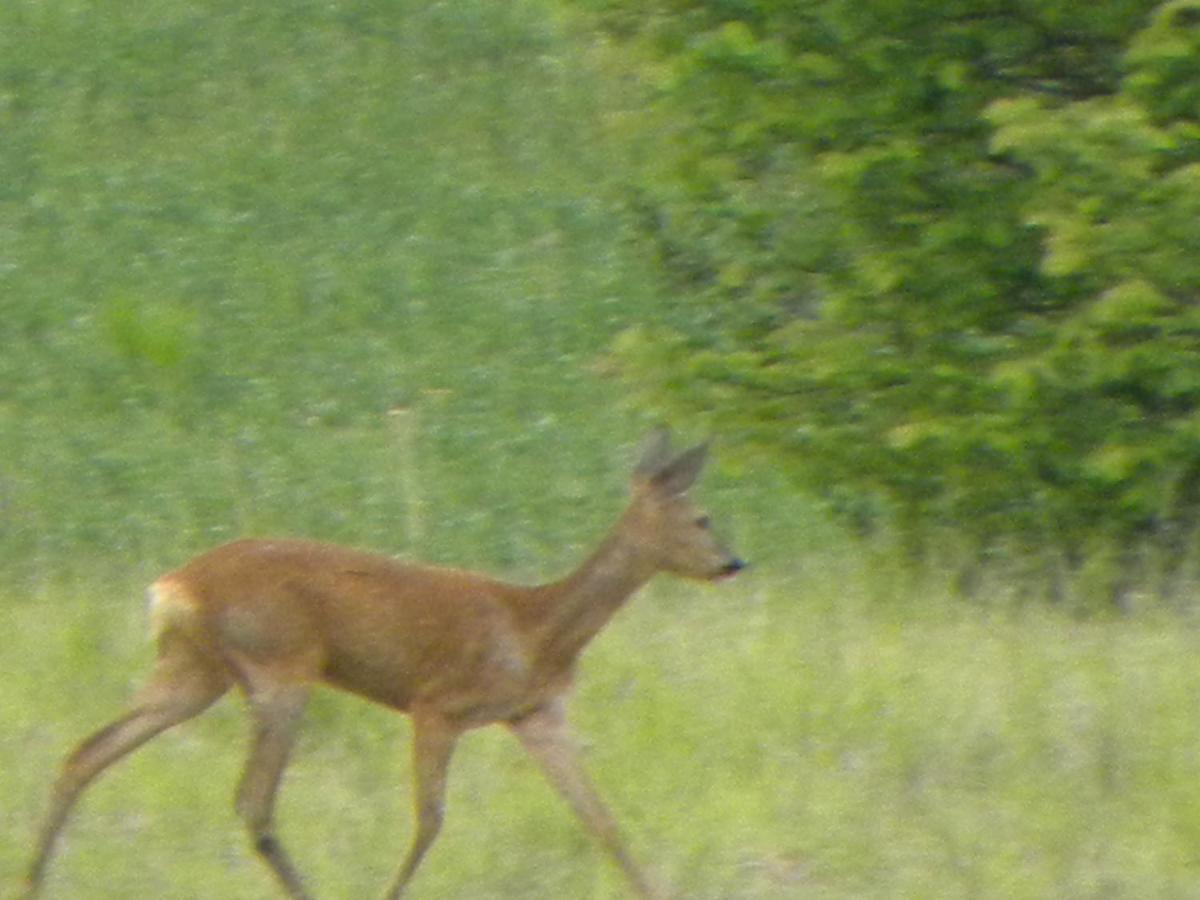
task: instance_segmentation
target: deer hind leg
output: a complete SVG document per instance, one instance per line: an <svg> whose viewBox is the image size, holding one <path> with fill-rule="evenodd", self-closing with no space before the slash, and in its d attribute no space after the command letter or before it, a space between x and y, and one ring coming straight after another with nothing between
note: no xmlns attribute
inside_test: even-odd
<svg viewBox="0 0 1200 900"><path fill-rule="evenodd" d="M254 719L254 733L251 750L237 791L236 810L248 829L256 851L277 877L290 897L303 900L308 897L296 868L275 835L274 808L278 788L294 742L297 728L309 691L307 684L283 681L274 683L255 678L245 684Z"/></svg>
<svg viewBox="0 0 1200 900"><path fill-rule="evenodd" d="M508 724L524 747L539 765L543 773L583 823L621 868L633 888L641 897L652 898L661 896L629 853L615 819L588 779L577 748L569 729L561 702L555 701L529 715Z"/></svg>
<svg viewBox="0 0 1200 900"><path fill-rule="evenodd" d="M69 756L53 789L49 808L27 878L27 896L33 896L39 888L57 838L74 805L87 786L109 767L167 729L198 714L207 708L228 689L230 682L227 673L209 663L184 641L167 636L160 641L160 653L150 678L138 693L126 714L84 740Z"/></svg>

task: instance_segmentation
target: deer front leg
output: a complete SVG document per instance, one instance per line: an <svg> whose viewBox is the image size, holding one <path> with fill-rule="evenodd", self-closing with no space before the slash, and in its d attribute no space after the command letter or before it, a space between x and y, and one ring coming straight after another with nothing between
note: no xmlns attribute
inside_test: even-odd
<svg viewBox="0 0 1200 900"><path fill-rule="evenodd" d="M249 690L249 697L255 720L255 731L252 748L238 789L236 809L248 828L256 851L270 867L289 895L296 900L308 900L308 895L292 862L275 836L273 819L275 799L308 693L304 685L284 685Z"/></svg>
<svg viewBox="0 0 1200 900"><path fill-rule="evenodd" d="M388 900L399 900L428 850L440 831L444 814L444 803L449 765L460 731L440 717L416 712L412 715L413 731L413 772L415 791L414 797L416 820L413 842L393 886L387 895Z"/></svg>
<svg viewBox="0 0 1200 900"><path fill-rule="evenodd" d="M553 701L537 711L508 724L526 749L537 762L550 782L564 798L591 833L595 836L620 867L637 893L642 897L655 898L660 896L629 853L613 816L599 796L585 773L577 747L567 724L564 706L561 701Z"/></svg>

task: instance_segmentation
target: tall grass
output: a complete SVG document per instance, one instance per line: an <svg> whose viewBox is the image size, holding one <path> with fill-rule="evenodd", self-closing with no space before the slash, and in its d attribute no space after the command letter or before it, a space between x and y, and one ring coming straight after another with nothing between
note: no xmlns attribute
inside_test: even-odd
<svg viewBox="0 0 1200 900"><path fill-rule="evenodd" d="M876 586L838 572L751 574L739 588L707 589L658 583L621 615L585 658L575 714L595 776L619 813L637 851L680 896L697 898L868 897L1198 897L1200 817L1200 723L1192 710L1200 685L1200 634L1174 620L1078 621L1037 608L992 615L931 597L901 610L874 602ZM97 785L82 804L51 877L52 896L271 897L275 886L255 859L229 804L246 743L239 700L230 699L131 758ZM116 712L147 657L136 612L102 618L92 597L54 595L52 619L41 605L14 606L20 663L6 678L0 787L4 794L0 871L15 878L57 756L84 731ZM321 897L373 896L390 879L411 829L407 726L403 718L324 692L313 703L281 800L280 827ZM446 830L414 887L414 897L624 897L619 878L505 734L495 729L468 736L455 759Z"/></svg>

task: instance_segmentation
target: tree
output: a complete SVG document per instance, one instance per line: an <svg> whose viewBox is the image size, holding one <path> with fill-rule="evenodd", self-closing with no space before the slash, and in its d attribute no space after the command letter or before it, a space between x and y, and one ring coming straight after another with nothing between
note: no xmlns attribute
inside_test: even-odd
<svg viewBox="0 0 1200 900"><path fill-rule="evenodd" d="M1198 495L1196 408L1200 378L1195 309L1200 289L1200 182L1197 178L1200 7L1196 2L1006 3L969 0L931 6L889 0L794 2L592 2L656 74L655 151L639 181L636 206L683 298L664 327L632 330L617 345L617 356L651 401L710 416L784 459L797 478L863 531L887 528L920 561L951 545L968 572L997 559L1036 558L1043 571L1148 546L1178 561L1193 532ZM1112 577L1106 587L1120 594L1128 580Z"/></svg>

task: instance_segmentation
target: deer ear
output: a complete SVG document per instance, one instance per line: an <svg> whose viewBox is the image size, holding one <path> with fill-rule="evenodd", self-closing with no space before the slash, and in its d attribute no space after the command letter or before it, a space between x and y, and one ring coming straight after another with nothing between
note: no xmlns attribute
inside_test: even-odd
<svg viewBox="0 0 1200 900"><path fill-rule="evenodd" d="M652 476L651 481L656 487L670 495L682 495L695 483L706 463L709 445L707 441L687 450L661 468Z"/></svg>
<svg viewBox="0 0 1200 900"><path fill-rule="evenodd" d="M638 462L634 470L634 479L649 481L669 464L671 457L671 430L665 426L658 426L643 441Z"/></svg>

